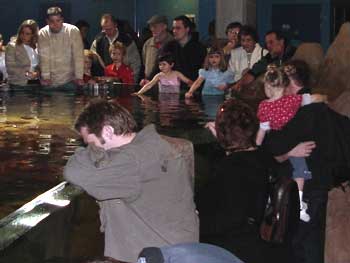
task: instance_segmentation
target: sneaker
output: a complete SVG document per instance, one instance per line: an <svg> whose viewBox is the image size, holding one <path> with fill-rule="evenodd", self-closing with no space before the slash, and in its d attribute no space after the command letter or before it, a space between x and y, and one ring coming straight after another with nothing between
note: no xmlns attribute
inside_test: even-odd
<svg viewBox="0 0 350 263"><path fill-rule="evenodd" d="M310 221L310 217L308 213L306 212L308 207L308 205L304 202L302 201L300 204L300 219L305 222L309 222Z"/></svg>

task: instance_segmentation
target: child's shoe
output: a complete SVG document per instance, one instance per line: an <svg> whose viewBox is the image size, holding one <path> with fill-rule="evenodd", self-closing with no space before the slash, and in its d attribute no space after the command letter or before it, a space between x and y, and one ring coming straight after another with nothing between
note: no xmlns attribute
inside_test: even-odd
<svg viewBox="0 0 350 263"><path fill-rule="evenodd" d="M309 222L310 221L310 217L308 213L306 212L308 207L308 205L304 202L302 201L300 204L300 219L305 222Z"/></svg>

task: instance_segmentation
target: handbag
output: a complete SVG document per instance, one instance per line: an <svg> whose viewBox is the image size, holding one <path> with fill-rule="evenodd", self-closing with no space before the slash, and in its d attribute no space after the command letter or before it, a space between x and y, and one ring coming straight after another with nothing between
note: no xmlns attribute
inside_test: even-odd
<svg viewBox="0 0 350 263"><path fill-rule="evenodd" d="M299 198L297 185L295 181L289 177L285 176L274 177L270 176L270 180L269 199L266 206L262 222L260 225L260 237L264 240L268 242L281 244L290 239L291 235L296 231L299 222L300 210Z"/></svg>

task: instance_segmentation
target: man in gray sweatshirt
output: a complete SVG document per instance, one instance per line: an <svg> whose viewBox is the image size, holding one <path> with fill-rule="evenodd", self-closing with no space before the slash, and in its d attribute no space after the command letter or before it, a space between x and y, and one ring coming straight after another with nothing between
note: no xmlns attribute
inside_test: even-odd
<svg viewBox="0 0 350 263"><path fill-rule="evenodd" d="M124 262L136 262L138 254L144 247L158 247L180 243L198 241L198 231L199 224L193 199L193 188L191 174L184 155L176 149L166 140L157 133L153 125L149 125L136 133L136 125L135 121L129 112L118 104L101 100L93 102L85 108L76 121L75 127L88 145L86 148L79 148L69 160L64 171L65 179L73 184L80 186L89 194L99 201L100 207L101 228L105 233L105 256ZM190 142L183 140L190 150L194 151Z"/></svg>

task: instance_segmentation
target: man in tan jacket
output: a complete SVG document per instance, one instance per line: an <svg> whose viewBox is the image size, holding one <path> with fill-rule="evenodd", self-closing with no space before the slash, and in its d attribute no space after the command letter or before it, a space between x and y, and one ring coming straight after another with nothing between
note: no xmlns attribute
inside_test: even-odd
<svg viewBox="0 0 350 263"><path fill-rule="evenodd" d="M79 148L69 160L64 171L64 176L66 180L81 187L89 194L99 201L100 207L101 228L105 233L105 256L124 262L136 262L138 254L144 247L157 247L187 242L198 242L199 234L199 224L193 197L192 172L187 163L188 156L167 141L156 132L154 125L148 125L136 134L136 122L129 112L118 104L105 101L98 101L92 103L85 108L78 118L75 127L88 145L87 148ZM193 151L192 144L185 140L181 140L188 150L193 158Z"/></svg>
<svg viewBox="0 0 350 263"><path fill-rule="evenodd" d="M52 7L47 10L47 25L39 31L38 46L39 60L41 72L41 84L44 86L65 86L66 84L73 83L77 85L83 85L83 69L84 65L83 44L79 30L76 26L69 24L63 22L62 10L58 7Z"/></svg>

